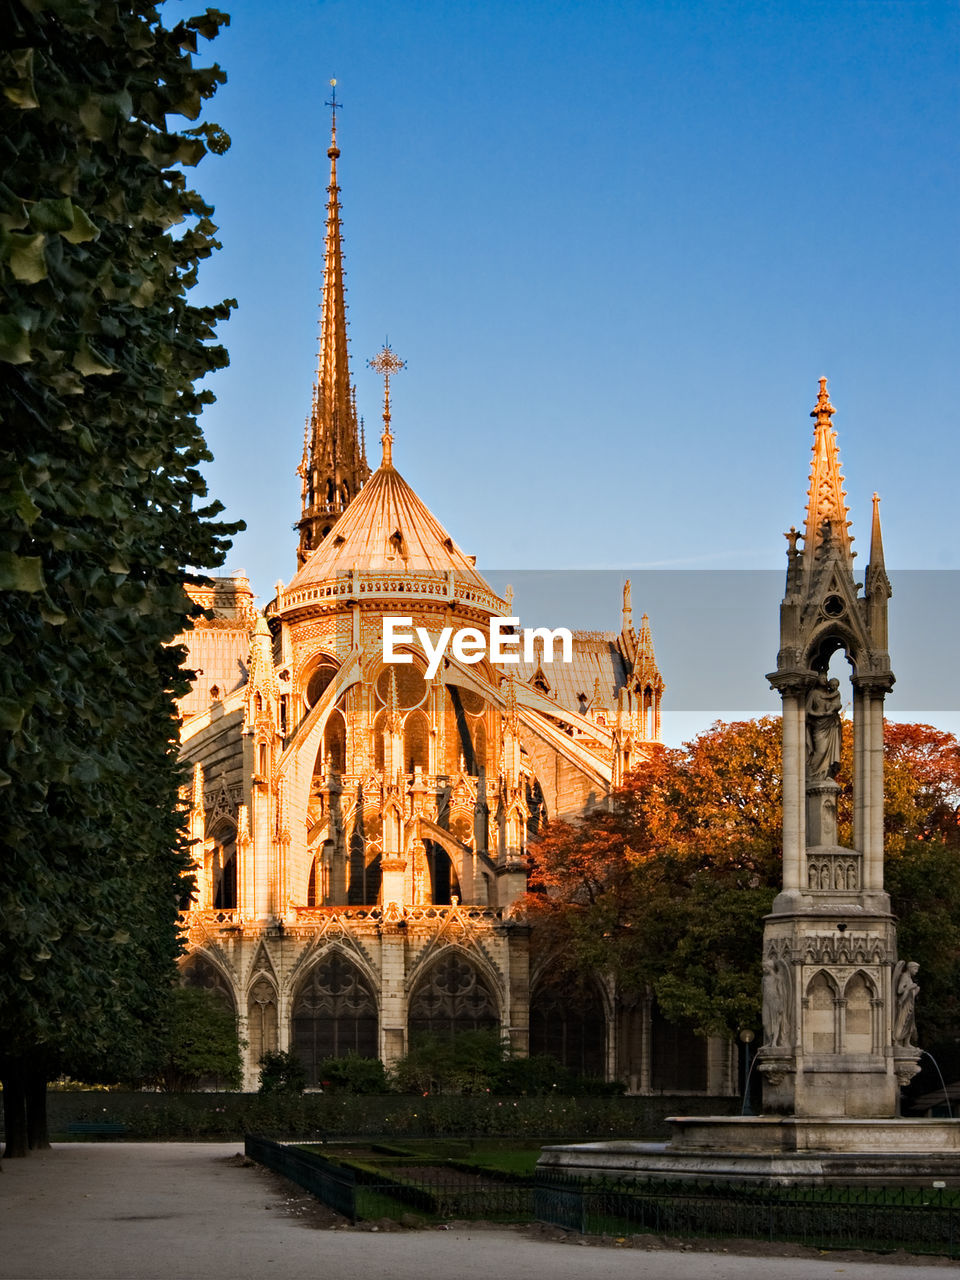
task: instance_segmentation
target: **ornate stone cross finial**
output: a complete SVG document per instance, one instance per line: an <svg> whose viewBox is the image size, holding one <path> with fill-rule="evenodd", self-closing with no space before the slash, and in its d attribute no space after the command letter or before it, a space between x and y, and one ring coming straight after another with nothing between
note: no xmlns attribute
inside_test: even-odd
<svg viewBox="0 0 960 1280"><path fill-rule="evenodd" d="M382 350L368 362L369 367L384 377L384 404L383 415L384 429L381 439L383 447L383 465L392 465L392 447L393 437L390 431L390 378L404 368L407 363L399 358L386 341Z"/></svg>
<svg viewBox="0 0 960 1280"><path fill-rule="evenodd" d="M819 380L819 391L817 403L810 416L816 419L818 424L823 423L830 425L832 416L836 411L830 402L827 390L827 378L822 376Z"/></svg>

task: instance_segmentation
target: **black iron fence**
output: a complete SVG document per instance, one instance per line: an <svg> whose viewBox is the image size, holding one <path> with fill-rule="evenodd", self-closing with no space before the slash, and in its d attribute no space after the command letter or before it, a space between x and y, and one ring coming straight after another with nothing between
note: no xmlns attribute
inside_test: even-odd
<svg viewBox="0 0 960 1280"><path fill-rule="evenodd" d="M314 1195L324 1203L353 1220L357 1219L356 1182L354 1171L294 1146L279 1143L264 1137L249 1135L245 1139L245 1152L248 1157L284 1176Z"/></svg>
<svg viewBox="0 0 960 1280"><path fill-rule="evenodd" d="M821 1248L896 1249L960 1256L960 1194L955 1190L917 1186L890 1188L863 1186L781 1186L768 1184L616 1179L583 1179L539 1168L533 1190L533 1212L536 1219L588 1234L623 1235L646 1232L679 1237L704 1236L791 1241Z"/></svg>
<svg viewBox="0 0 960 1280"><path fill-rule="evenodd" d="M583 1178L539 1167L532 1177L441 1161L345 1156L333 1160L317 1152L252 1135L245 1139L246 1155L290 1179L351 1220L411 1216L421 1220L476 1219L515 1222L537 1220L586 1234L624 1236L649 1233L681 1238L698 1236L790 1241L820 1248L854 1248L884 1251L899 1249L960 1258L960 1190L935 1187L790 1186L750 1183Z"/></svg>
<svg viewBox="0 0 960 1280"><path fill-rule="evenodd" d="M465 1169L451 1165L405 1160L371 1167L357 1161L331 1160L318 1153L255 1136L245 1138L246 1155L290 1179L351 1220L401 1216L410 1213L427 1220L468 1219L520 1222L532 1219L533 1179L507 1176L494 1171Z"/></svg>

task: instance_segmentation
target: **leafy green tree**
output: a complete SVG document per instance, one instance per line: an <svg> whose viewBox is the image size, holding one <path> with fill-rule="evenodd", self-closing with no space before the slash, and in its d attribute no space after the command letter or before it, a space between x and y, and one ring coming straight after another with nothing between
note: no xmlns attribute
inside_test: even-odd
<svg viewBox="0 0 960 1280"><path fill-rule="evenodd" d="M206 1080L213 1080L220 1089L238 1089L241 1082L242 1067L235 1015L216 994L204 988L176 986L170 990L163 1027L163 1053L156 1079L164 1091L181 1092L195 1089Z"/></svg>
<svg viewBox="0 0 960 1280"><path fill-rule="evenodd" d="M626 999L652 989L665 1016L672 1021L691 1020L702 1033L731 1035L760 1025L760 966L763 920L781 883L781 774L779 718L765 719L716 725L679 750L659 749L630 775L608 811L594 813L578 823L552 823L531 851L531 894L527 897L536 946L554 957L565 956L574 982L580 973L612 971ZM899 918L900 953L919 962L924 981L916 1015L923 1043L957 1040L960 1025L960 747L951 735L922 724L885 726L886 883ZM841 842L849 842L852 798L852 733L846 724L840 774L839 830Z"/></svg>
<svg viewBox="0 0 960 1280"><path fill-rule="evenodd" d="M169 645L192 612L182 587L184 565L219 565L236 527L215 522L220 504L207 502L199 464L209 458L196 417L213 395L195 384L228 361L213 332L233 304L193 307L186 300L200 261L217 246L210 208L187 185L182 168L229 144L217 125L203 124L176 133L167 117L194 119L225 77L218 67L194 67L197 36L213 37L224 18L214 11L165 29L154 6L139 0L0 0L0 157L0 590L0 815L5 843L0 868L0 1075L3 1079L8 1155L43 1139L43 1083L52 1073L105 1070L157 1033L178 947L176 904L188 864L180 812L174 696L184 691L183 650Z"/></svg>

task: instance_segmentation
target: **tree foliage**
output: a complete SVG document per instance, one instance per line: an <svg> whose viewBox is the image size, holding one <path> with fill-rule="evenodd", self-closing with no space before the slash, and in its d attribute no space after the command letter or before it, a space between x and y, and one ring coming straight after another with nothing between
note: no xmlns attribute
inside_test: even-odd
<svg viewBox="0 0 960 1280"><path fill-rule="evenodd" d="M266 1095L275 1094L289 1094L297 1096L303 1093L306 1086L307 1076L306 1069L300 1057L294 1051L271 1050L263 1054L260 1060L259 1085L259 1093Z"/></svg>
<svg viewBox="0 0 960 1280"><path fill-rule="evenodd" d="M166 29L153 6L138 0L1 0L5 50L0 58L0 372L0 503L0 647L0 788L5 851L0 870L0 1065L10 1079L24 1071L56 1072L126 1053L158 1019L158 993L169 987L176 949L176 887L187 864L179 805L173 696L183 691L182 649L168 646L191 612L182 584L184 566L220 564L234 527L215 522L220 504L207 502L199 465L209 458L196 417L213 395L195 384L228 361L213 332L233 304L191 306L186 299L201 260L217 247L211 208L188 186L182 169L229 142L214 124L173 131L167 117L194 119L225 77L219 68L193 66L198 35L213 37L224 18L214 11ZM19 1122L7 1095L8 1131Z"/></svg>
<svg viewBox="0 0 960 1280"><path fill-rule="evenodd" d="M651 989L668 1020L691 1019L701 1032L732 1035L742 1028L760 1029L760 968L763 920L781 883L781 767L779 718L716 725L679 750L659 749L630 775L608 811L598 811L577 823L552 823L531 851L531 892L527 900L537 948L567 961L572 979L592 971L612 971L627 1002ZM885 725L886 879L900 923L900 953L920 962L923 985L917 1020L927 1044L958 1035L960 1020L960 747L952 736L926 725ZM846 724L840 774L839 830L841 842L849 844L852 802L852 731Z"/></svg>
<svg viewBox="0 0 960 1280"><path fill-rule="evenodd" d="M426 1033L416 1037L408 1053L394 1064L389 1074L392 1087L402 1093L430 1094L447 1093L457 1094L614 1096L624 1091L622 1082L577 1075L548 1054L517 1057L497 1030L465 1030L456 1034Z"/></svg>
<svg viewBox="0 0 960 1280"><path fill-rule="evenodd" d="M162 1052L155 1081L166 1091L181 1092L195 1089L207 1079L215 1081L217 1089L236 1089L240 1087L242 1070L236 1016L215 993L203 988L176 985L170 990L162 1027Z"/></svg>

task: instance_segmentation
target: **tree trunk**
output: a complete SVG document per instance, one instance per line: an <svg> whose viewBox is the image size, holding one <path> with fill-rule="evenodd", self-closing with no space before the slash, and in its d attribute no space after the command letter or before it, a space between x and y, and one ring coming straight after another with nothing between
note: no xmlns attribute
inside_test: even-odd
<svg viewBox="0 0 960 1280"><path fill-rule="evenodd" d="M29 1152L26 1117L26 1101L22 1060L12 1062L8 1061L3 1066L2 1081L6 1140L4 1154L6 1158L25 1157Z"/></svg>
<svg viewBox="0 0 960 1280"><path fill-rule="evenodd" d="M25 1102L27 1137L30 1150L39 1150L50 1149L47 1112L47 1079L42 1069L28 1074L25 1086Z"/></svg>

